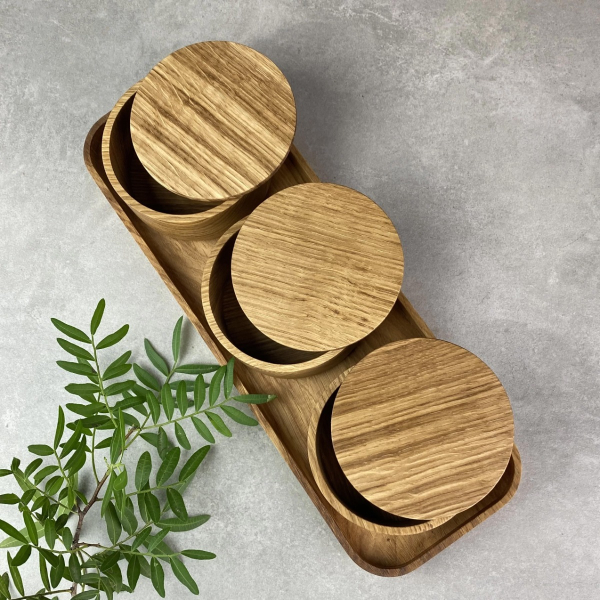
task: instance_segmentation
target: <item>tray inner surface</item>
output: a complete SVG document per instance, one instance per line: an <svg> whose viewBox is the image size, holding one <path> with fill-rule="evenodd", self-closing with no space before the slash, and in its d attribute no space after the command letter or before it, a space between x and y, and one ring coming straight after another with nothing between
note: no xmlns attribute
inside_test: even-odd
<svg viewBox="0 0 600 600"><path fill-rule="evenodd" d="M238 361L236 365L236 387L243 393L274 393L279 397L272 403L253 407L256 416L350 557L365 570L381 576L396 576L408 573L428 560L507 503L516 491L520 477L520 459L516 446L506 471L494 489L481 501L437 528L414 535L392 536L371 533L348 521L331 508L321 495L312 476L307 456L306 441L310 416L314 402L325 393L332 381L374 349L394 340L434 336L402 293L392 311L380 327L366 338L341 362L322 373L298 379L274 378L250 369ZM219 362L224 365L228 357L223 349L211 335L206 324L201 304L200 283L205 260L216 239L187 241L173 239L149 227L136 217L126 205L119 200L107 181L101 161L101 138L106 117L102 117L90 130L84 149L84 158L89 171L114 209L176 298ZM291 153L272 181L269 195L296 183L320 181L294 146Z"/></svg>

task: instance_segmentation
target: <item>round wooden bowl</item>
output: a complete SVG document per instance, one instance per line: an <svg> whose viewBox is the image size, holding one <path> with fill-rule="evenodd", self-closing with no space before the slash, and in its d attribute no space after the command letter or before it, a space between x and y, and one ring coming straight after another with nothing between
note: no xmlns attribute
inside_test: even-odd
<svg viewBox="0 0 600 600"><path fill-rule="evenodd" d="M132 142L139 160L151 177L165 189L195 203L215 204L253 192L267 182L279 168L289 153L296 128L295 101L288 81L275 64L264 55L242 44L224 41L210 41L193 44L175 51L156 65L140 83L131 110L130 126Z"/></svg>
<svg viewBox="0 0 600 600"><path fill-rule="evenodd" d="M412 519L430 520L450 517L473 506L490 492L504 473L512 453L514 432L513 415L507 394L493 371L480 359L463 348L442 340L421 338L398 341L376 349L353 367L342 384L333 405L331 420L331 436L333 448L339 467L354 489L365 499L385 512Z"/></svg>
<svg viewBox="0 0 600 600"><path fill-rule="evenodd" d="M264 198L268 189L268 182L253 192L238 199L232 199L213 206L201 206L174 194L160 186L147 172L141 164L134 150L131 139L129 123L132 105L139 83L133 86L122 96L108 116L102 139L102 159L107 176L116 193L138 217L150 226L171 236L184 239L203 239L217 237L235 222L249 214Z"/></svg>
<svg viewBox="0 0 600 600"><path fill-rule="evenodd" d="M311 375L325 370L342 359L352 349L350 347L328 352L308 352L287 347L267 337L250 322L239 305L231 282L231 257L238 234L244 222L240 221L227 230L213 247L204 268L201 287L202 304L207 322L211 331L218 341L232 356L249 366L269 375L287 378L294 378Z"/></svg>
<svg viewBox="0 0 600 600"><path fill-rule="evenodd" d="M368 197L352 189L334 184L309 183L289 187L269 197L248 217L238 236L233 253L231 270L234 289L240 305L250 321L268 337L288 347L311 352L317 351L326 352L353 344L367 336L382 323L394 306L399 294L403 275L403 251L398 234L393 224L382 209Z"/></svg>
<svg viewBox="0 0 600 600"><path fill-rule="evenodd" d="M320 491L333 508L348 520L357 525L375 533L390 535L411 535L432 529L446 522L449 518L440 518L432 520L416 520L400 517L382 510L358 493L341 470L334 451L331 436L331 417L340 385L350 371L346 371L329 385L325 393L317 401L314 407L308 430L307 445L308 456L313 476Z"/></svg>

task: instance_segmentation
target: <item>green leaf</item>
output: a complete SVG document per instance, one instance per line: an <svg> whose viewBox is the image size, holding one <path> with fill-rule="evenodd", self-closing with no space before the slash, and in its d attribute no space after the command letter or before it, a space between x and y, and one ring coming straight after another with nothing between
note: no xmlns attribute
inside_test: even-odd
<svg viewBox="0 0 600 600"><path fill-rule="evenodd" d="M8 523L0 519L0 529L6 533L7 535L24 544L27 544L29 540L21 533L18 530Z"/></svg>
<svg viewBox="0 0 600 600"><path fill-rule="evenodd" d="M57 338L57 341L61 348L70 354L78 358L81 358L86 360L93 361L94 359L93 355L85 349L62 338Z"/></svg>
<svg viewBox="0 0 600 600"><path fill-rule="evenodd" d="M181 555L185 556L192 559L199 560L208 560L216 558L215 554L211 552L201 550L197 550L191 549L193 550L185 550L181 552Z"/></svg>
<svg viewBox="0 0 600 600"><path fill-rule="evenodd" d="M145 398L134 396L129 396L115 403L113 409L121 409L122 411L131 408L133 408L142 404L146 401Z"/></svg>
<svg viewBox="0 0 600 600"><path fill-rule="evenodd" d="M63 409L59 405L58 415L58 419L56 428L53 447L57 450L64 431L65 422L65 418Z"/></svg>
<svg viewBox="0 0 600 600"><path fill-rule="evenodd" d="M132 551L134 551L143 544L151 533L152 529L152 527L147 527L139 533L139 534L135 539L134 543L132 545Z"/></svg>
<svg viewBox="0 0 600 600"><path fill-rule="evenodd" d="M239 402L249 404L263 404L271 401L275 399L277 395L257 394L249 394L245 395L237 396L233 397L233 399Z"/></svg>
<svg viewBox="0 0 600 600"><path fill-rule="evenodd" d="M156 391L160 391L160 385L156 378L144 369L137 364L133 364L133 369L136 376L141 383L146 386Z"/></svg>
<svg viewBox="0 0 600 600"><path fill-rule="evenodd" d="M205 400L206 392L206 385L202 375L198 375L195 381L194 386L194 398L195 410L198 411L200 410Z"/></svg>
<svg viewBox="0 0 600 600"><path fill-rule="evenodd" d="M46 590L51 591L51 586L48 574L46 559L44 557L40 552L39 557L39 569L42 582Z"/></svg>
<svg viewBox="0 0 600 600"><path fill-rule="evenodd" d="M115 478L113 487L114 491L120 491L126 488L128 479L127 475L127 471L124 467L123 469Z"/></svg>
<svg viewBox="0 0 600 600"><path fill-rule="evenodd" d="M18 504L20 500L19 496L13 493L8 493L6 494L0 494L0 504Z"/></svg>
<svg viewBox="0 0 600 600"><path fill-rule="evenodd" d="M143 494L145 497L145 503L148 514L153 522L160 520L161 510L160 504L156 496L150 492Z"/></svg>
<svg viewBox="0 0 600 600"><path fill-rule="evenodd" d="M189 516L185 521L178 518L168 518L159 520L155 522L156 526L162 529L167 529L174 532L183 532L192 530L204 524L210 519L210 515L197 515L193 516Z"/></svg>
<svg viewBox="0 0 600 600"><path fill-rule="evenodd" d="M221 408L226 415L236 422L240 424L250 426L255 426L259 423L254 419L238 409L227 405L222 405Z"/></svg>
<svg viewBox="0 0 600 600"><path fill-rule="evenodd" d="M152 553L159 545L166 536L168 535L169 531L167 530L162 530L155 535L150 537L149 536L149 541L147 545L146 545L148 552Z"/></svg>
<svg viewBox="0 0 600 600"><path fill-rule="evenodd" d="M62 485L64 480L61 474L53 477L46 482L45 488L45 492L47 495L54 496L60 489Z"/></svg>
<svg viewBox="0 0 600 600"><path fill-rule="evenodd" d="M147 390L146 394L146 398L153 421L156 425L159 419L161 410L160 405L158 401L153 393Z"/></svg>
<svg viewBox="0 0 600 600"><path fill-rule="evenodd" d="M124 338L127 333L129 329L129 325L125 325L115 332L107 336L103 339L100 342L96 347L98 350L110 347L116 344Z"/></svg>
<svg viewBox="0 0 600 600"><path fill-rule="evenodd" d="M13 563L10 553L7 553L7 559L11 576L15 587L22 596L24 595L24 588L22 579L19 571L17 567Z"/></svg>
<svg viewBox="0 0 600 600"><path fill-rule="evenodd" d="M154 348L148 339L144 339L144 345L146 353L150 361L159 372L160 372L167 377L169 373L169 369L165 361L158 353Z"/></svg>
<svg viewBox="0 0 600 600"><path fill-rule="evenodd" d="M91 344L91 339L82 331L57 319L53 318L52 317L51 321L54 326L65 335L72 338L85 343Z"/></svg>
<svg viewBox="0 0 600 600"><path fill-rule="evenodd" d="M107 531L109 538L113 544L117 543L121 534L122 528L121 523L119 519L115 508L113 503L109 502L105 513L106 519Z"/></svg>
<svg viewBox="0 0 600 600"><path fill-rule="evenodd" d="M106 396L111 396L119 394L132 388L135 382L131 380L128 381L120 382L109 385L104 391Z"/></svg>
<svg viewBox="0 0 600 600"><path fill-rule="evenodd" d="M48 456L54 454L53 450L50 446L46 445L32 445L28 446L29 453L30 452L39 456Z"/></svg>
<svg viewBox="0 0 600 600"><path fill-rule="evenodd" d="M207 410L206 415L213 426L218 432L227 437L231 437L232 435L231 431L227 427L224 422L222 418L218 415Z"/></svg>
<svg viewBox="0 0 600 600"><path fill-rule="evenodd" d="M100 569L104 572L108 571L117 564L120 558L121 554L118 550L106 553L100 565Z"/></svg>
<svg viewBox="0 0 600 600"><path fill-rule="evenodd" d="M77 557L74 553L70 555L68 566L70 574L72 579L74 583L79 583L81 579L81 567Z"/></svg>
<svg viewBox="0 0 600 600"><path fill-rule="evenodd" d="M182 495L176 490L172 488L168 488L166 494L169 505L174 514L182 520L186 520L188 517L188 515Z"/></svg>
<svg viewBox="0 0 600 600"><path fill-rule="evenodd" d="M26 479L34 472L40 467L43 461L41 458L37 458L32 461L26 468L24 472L24 476Z"/></svg>
<svg viewBox="0 0 600 600"><path fill-rule="evenodd" d="M198 432L204 439L210 443L215 443L215 439L214 437L206 425L199 418L192 416L191 419L195 427Z"/></svg>
<svg viewBox="0 0 600 600"><path fill-rule="evenodd" d="M177 403L179 411L183 416L186 412L188 407L188 402L186 389L186 385L184 381L179 381L176 394L177 398Z"/></svg>
<svg viewBox="0 0 600 600"><path fill-rule="evenodd" d="M105 404L97 402L95 402L85 405L73 403L67 403L66 408L70 411L78 415L86 417L90 417L95 415L99 412L106 409Z"/></svg>
<svg viewBox="0 0 600 600"><path fill-rule="evenodd" d="M170 421L174 413L174 401L171 389L168 384L164 384L162 388L161 393L161 401L166 417Z"/></svg>
<svg viewBox="0 0 600 600"><path fill-rule="evenodd" d="M211 447L208 445L202 447L192 454L186 462L182 468L179 474L179 481L183 481L193 476L208 453Z"/></svg>
<svg viewBox="0 0 600 600"><path fill-rule="evenodd" d="M140 437L150 444L155 447L158 447L159 438L158 434L150 433L142 433L141 432Z"/></svg>
<svg viewBox="0 0 600 600"><path fill-rule="evenodd" d="M170 445L167 434L161 426L158 432L158 440L157 449L160 457L164 460L166 454L170 447Z"/></svg>
<svg viewBox="0 0 600 600"><path fill-rule="evenodd" d="M12 471L9 469L0 469L0 477L4 477L12 474Z"/></svg>
<svg viewBox="0 0 600 600"><path fill-rule="evenodd" d="M103 375L103 380L106 381L124 375L130 371L133 366L129 364L125 364L114 367L107 368Z"/></svg>
<svg viewBox="0 0 600 600"><path fill-rule="evenodd" d="M91 383L87 383L83 384L68 384L65 388L66 391L74 395L83 396L90 394L94 394L99 392L100 390L98 385Z"/></svg>
<svg viewBox="0 0 600 600"><path fill-rule="evenodd" d="M24 492L21 498L21 503L26 506L38 493L36 489L32 488L33 489L29 489Z"/></svg>
<svg viewBox="0 0 600 600"><path fill-rule="evenodd" d="M180 449L176 447L170 450L166 453L165 458L158 471L156 477L156 484L161 487L172 475L176 468L180 458Z"/></svg>
<svg viewBox="0 0 600 600"><path fill-rule="evenodd" d="M152 461L150 453L146 450L140 457L137 464L135 476L135 486L138 491L142 490L147 483L148 483L152 468Z"/></svg>
<svg viewBox="0 0 600 600"><path fill-rule="evenodd" d="M63 369L69 372L76 374L87 376L91 376L96 375L95 371L91 366L87 364L64 361L57 361L56 364Z"/></svg>
<svg viewBox="0 0 600 600"><path fill-rule="evenodd" d="M59 468L55 465L51 465L43 468L34 476L34 483L37 485L47 477L53 473Z"/></svg>
<svg viewBox="0 0 600 600"><path fill-rule="evenodd" d="M127 351L111 363L107 368L103 376L103 379L109 379L119 375L114 375L112 372L122 367L127 367L128 371L131 365L126 364L131 356L131 351Z"/></svg>
<svg viewBox="0 0 600 600"><path fill-rule="evenodd" d="M44 534L46 542L50 549L54 549L56 538L56 533L55 522L51 519L47 519L44 524Z"/></svg>
<svg viewBox="0 0 600 600"><path fill-rule="evenodd" d="M24 545L20 547L12 562L14 566L18 567L26 563L29 558L31 554L32 548L30 545Z"/></svg>
<svg viewBox="0 0 600 600"><path fill-rule="evenodd" d="M83 428L83 424L79 421L78 421L74 432L64 445L60 456L63 458L76 447L79 441Z"/></svg>
<svg viewBox="0 0 600 600"><path fill-rule="evenodd" d="M101 507L101 517L104 517L105 514L112 496L113 492L114 481L116 477L114 471L111 471L108 481L104 490L104 492Z"/></svg>
<svg viewBox="0 0 600 600"><path fill-rule="evenodd" d="M163 569L161 565L157 559L153 557L151 560L150 568L151 570L151 580L154 587L158 594L163 598L165 597L164 580L164 573Z"/></svg>
<svg viewBox="0 0 600 600"><path fill-rule="evenodd" d="M60 582L62 580L65 569L65 564L64 559L62 554L58 556L56 564L51 568L50 574L50 578L52 587L56 587ZM49 556L46 556L47 561Z"/></svg>
<svg viewBox="0 0 600 600"><path fill-rule="evenodd" d="M199 591L198 587L196 583L191 576L189 572L185 566L180 560L175 557L171 557L170 560L171 567L173 572L179 581L185 585L193 594L198 595Z"/></svg>
<svg viewBox="0 0 600 600"><path fill-rule="evenodd" d="M123 527L130 536L134 534L137 530L138 522L132 509L126 506L123 514L122 523Z"/></svg>
<svg viewBox="0 0 600 600"><path fill-rule="evenodd" d="M192 375L197 375L211 373L216 371L220 367L217 365L211 365L189 364L181 365L176 368L174 372L178 373Z"/></svg>
<svg viewBox="0 0 600 600"><path fill-rule="evenodd" d="M65 526L61 531L62 541L65 547L67 548L71 548L73 543L73 535L70 529L70 528Z"/></svg>
<svg viewBox="0 0 600 600"><path fill-rule="evenodd" d="M25 524L27 531L29 539L34 545L38 545L39 540L36 526L32 516L30 512L27 510L22 513L23 520Z"/></svg>
<svg viewBox="0 0 600 600"><path fill-rule="evenodd" d="M179 422L174 422L174 426L176 438L181 447L187 450L191 450L191 445L183 428Z"/></svg>
<svg viewBox="0 0 600 600"><path fill-rule="evenodd" d="M95 334L101 322L105 307L105 300L101 299L98 304L94 312L91 322L90 329L93 336Z"/></svg>
<svg viewBox="0 0 600 600"><path fill-rule="evenodd" d="M209 387L209 405L212 406L216 403L220 395L220 387L226 371L226 367L220 367L215 373L212 378Z"/></svg>
<svg viewBox="0 0 600 600"><path fill-rule="evenodd" d="M172 351L175 364L179 360L181 344L181 333L183 320L183 316L178 319L173 332L172 341Z"/></svg>
<svg viewBox="0 0 600 600"><path fill-rule="evenodd" d="M72 597L71 600L92 600L100 597L98 591L94 590L86 590L84 591L79 593Z"/></svg>
<svg viewBox="0 0 600 600"><path fill-rule="evenodd" d="M224 381L224 395L228 400L231 395L233 389L234 379L234 362L235 358L231 357L226 366L226 371Z"/></svg>
<svg viewBox="0 0 600 600"><path fill-rule="evenodd" d="M141 571L140 565L138 557L134 555L129 561L127 569L127 577L128 583L131 589L133 589L136 587Z"/></svg>
<svg viewBox="0 0 600 600"><path fill-rule="evenodd" d="M0 576L0 597L4 599L5 597L6 599L11 598L11 596L9 591L9 587L8 578L5 574L5 576Z"/></svg>

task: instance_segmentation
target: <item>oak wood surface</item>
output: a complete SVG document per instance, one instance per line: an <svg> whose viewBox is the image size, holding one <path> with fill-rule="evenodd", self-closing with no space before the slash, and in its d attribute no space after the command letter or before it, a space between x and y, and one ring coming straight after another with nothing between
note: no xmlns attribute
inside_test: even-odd
<svg viewBox="0 0 600 600"><path fill-rule="evenodd" d="M176 195L164 188L151 177L141 164L132 145L130 129L130 116L134 98L139 87L139 81L123 95L109 114L102 138L102 158L106 174L112 186L121 199L148 225L171 236L186 239L202 239L220 235L231 225L251 212L265 196L269 185L268 181L253 191L239 198L233 198L212 206L208 203L202 205Z"/></svg>
<svg viewBox="0 0 600 600"><path fill-rule="evenodd" d="M488 494L504 473L512 451L514 432L512 411L507 394L493 371L475 355L456 345L438 339L410 339L397 341L375 350L352 369L342 384L333 407L331 430L334 451L342 471L357 491L380 509L396 515L413 519L447 518L472 506Z"/></svg>
<svg viewBox="0 0 600 600"><path fill-rule="evenodd" d="M365 195L344 186L322 183L309 183L285 189L271 196L252 212L240 230L233 250L231 269L233 286L240 305L250 321L266 336L286 346L307 351L325 351L346 347L364 338L380 325L392 309L400 291L403 274L403 251L398 234L393 224L381 208Z"/></svg>
<svg viewBox="0 0 600 600"><path fill-rule="evenodd" d="M426 562L498 510L512 498L519 484L521 465L516 446L506 472L490 494L475 506L457 515L439 527L412 536L391 536L374 533L349 521L329 505L316 485L308 461L306 443L309 423L314 405L322 396L332 381L372 350L393 340L418 337L432 337L432 333L402 292L398 301L383 325L359 344L352 353L332 369L314 376L298 379L272 378L238 363L236 369L235 384L240 393L272 392L278 395L277 401L253 408L256 417L347 553L361 568L381 576L397 576L406 574ZM84 148L84 159L90 173L112 207L181 306L220 364L228 360L229 354L209 332L200 299L200 283L203 266L215 240L178 240L150 227L115 193L104 171L101 153L101 140L106 118L102 117L90 130ZM276 191L297 183L318 181L317 177L296 149L292 148L290 155L272 181L271 190Z"/></svg>
<svg viewBox="0 0 600 600"><path fill-rule="evenodd" d="M287 347L267 337L251 323L239 305L231 280L231 257L238 233L244 222L243 220L231 227L213 246L207 259L202 278L202 300L204 313L211 332L230 354L250 367L270 375L281 377L299 377L315 374L328 368L343 358L351 349L350 347L324 352L308 352Z"/></svg>
<svg viewBox="0 0 600 600"><path fill-rule="evenodd" d="M439 518L431 520L419 520L409 519L386 512L370 502L355 489L342 471L334 451L331 435L331 418L334 405L340 386L350 371L346 371L332 382L326 392L314 405L308 430L307 443L308 458L315 481L324 497L334 509L350 521L375 533L391 535L411 535L432 529L448 521L449 517Z"/></svg>
<svg viewBox="0 0 600 600"><path fill-rule="evenodd" d="M131 133L133 144L140 161L151 176L165 188L178 195L201 202L223 201L250 192L268 180L280 166L289 152L296 127L296 111L292 91L285 77L272 61L257 51L241 44L223 41L212 41L194 44L177 50L158 63L141 82L131 110Z"/></svg>

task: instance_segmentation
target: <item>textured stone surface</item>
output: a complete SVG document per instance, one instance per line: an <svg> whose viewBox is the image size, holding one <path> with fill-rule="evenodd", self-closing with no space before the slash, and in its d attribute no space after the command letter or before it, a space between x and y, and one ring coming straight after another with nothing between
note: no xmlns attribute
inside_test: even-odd
<svg viewBox="0 0 600 600"><path fill-rule="evenodd" d="M87 174L80 153L89 126L160 59L179 46L205 39L233 39L265 52L288 76L298 103L297 145L322 178L354 187L376 200L391 215L403 241L406 265L404 291L437 335L477 353L496 371L511 397L524 469L521 489L506 508L411 575L398 579L379 579L362 571L348 558L262 430L236 428L233 440L220 442L190 494L198 508L213 515L212 521L189 537L189 544L217 552L218 560L193 565L205 598L391 598L514 599L596 598L600 581L599 521L600 411L598 399L600 346L599 273L599 212L600 6L599 2L472 1L261 1L54 2L5 0L0 3L0 215L0 354L3 396L0 405L0 464L4 467L14 454L27 458L27 443L49 440L66 378L53 363L59 356L49 318L54 315L84 325L100 296L107 298L107 323L129 322L138 351L144 335L166 347L180 309ZM208 349L188 330L188 353L210 360ZM167 583L169 593L188 597L172 576ZM152 589L146 581L134 597L141 598ZM2 506L0 516L14 520L12 511Z"/></svg>

